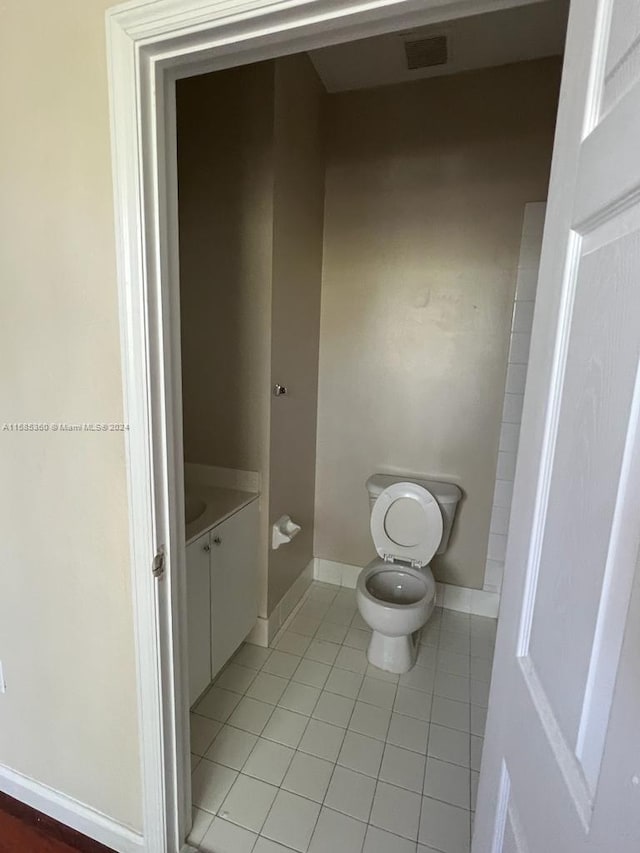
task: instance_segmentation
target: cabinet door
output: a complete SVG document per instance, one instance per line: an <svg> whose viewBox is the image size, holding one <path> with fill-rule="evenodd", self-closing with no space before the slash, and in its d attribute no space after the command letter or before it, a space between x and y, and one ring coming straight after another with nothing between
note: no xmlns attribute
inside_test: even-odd
<svg viewBox="0 0 640 853"><path fill-rule="evenodd" d="M209 534L207 533L186 547L188 656L189 670L189 700L191 706L209 684L212 678L211 657L210 569L210 555Z"/></svg>
<svg viewBox="0 0 640 853"><path fill-rule="evenodd" d="M211 530L211 625L212 675L216 674L242 642L254 626L257 618L257 587L258 537L259 501L254 501Z"/></svg>

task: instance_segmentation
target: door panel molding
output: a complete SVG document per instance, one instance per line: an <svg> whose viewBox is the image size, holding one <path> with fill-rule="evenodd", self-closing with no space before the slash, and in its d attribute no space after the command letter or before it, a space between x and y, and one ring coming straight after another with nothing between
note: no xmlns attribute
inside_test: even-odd
<svg viewBox="0 0 640 853"><path fill-rule="evenodd" d="M495 814L491 853L502 853L504 846L504 842L508 813L508 809L511 793L511 782L506 763L503 758L500 770L500 775L498 787L497 804Z"/></svg>
<svg viewBox="0 0 640 853"><path fill-rule="evenodd" d="M611 23L613 12L614 0L600 0L596 15L592 56L593 58L590 68L586 102L582 130L582 139L586 138L597 123L601 113L601 107L605 83L609 43L611 38Z"/></svg>
<svg viewBox="0 0 640 853"><path fill-rule="evenodd" d="M629 20L628 16L624 16L624 10L621 6L611 18L605 81L603 96L603 111L608 112L634 81L640 79L640 18L636 15L635 20Z"/></svg>
<svg viewBox="0 0 640 853"><path fill-rule="evenodd" d="M558 313L556 341L550 385L549 400L540 463L540 470L526 571L516 655L519 659L528 656L546 521L561 408L562 394L569 347L573 309L581 256L582 237L572 230L569 234L562 285L562 295Z"/></svg>
<svg viewBox="0 0 640 853"><path fill-rule="evenodd" d="M632 591L637 556L640 545L640 529L634 508L640 503L640 364L636 372L630 418L623 455L621 476L614 514L610 548L608 552L601 599L576 746L576 753L580 760L591 795L595 795L603 755L620 655L624 637L625 619L620 617L628 612Z"/></svg>
<svg viewBox="0 0 640 853"><path fill-rule="evenodd" d="M640 81L637 81L612 110L605 121L594 128L581 145L578 172L578 183L574 211L574 228L583 235L638 202L640 198L640 127L636 117L640 114ZM616 157L603 158L602 152L616 150Z"/></svg>
<svg viewBox="0 0 640 853"><path fill-rule="evenodd" d="M593 800L581 765L575 753L568 743L562 731L544 688L537 674L534 663L530 657L521 657L518 662L521 674L545 734L549 747L562 774L567 791L575 806L576 812L586 834L589 829L593 811Z"/></svg>
<svg viewBox="0 0 640 853"><path fill-rule="evenodd" d="M504 849L504 853L529 853L529 846L526 840L526 836L522 827L519 815L515 804L510 803L508 810L506 832L507 842Z"/></svg>
<svg viewBox="0 0 640 853"><path fill-rule="evenodd" d="M627 433L633 428L632 409L640 346L637 331L640 314L640 291L636 285L640 270L640 232L619 237L581 260L574 309L549 505L551 509L547 519L529 653L567 740L575 746L584 705L586 685L604 584L609 550L614 546L614 517L621 489Z"/></svg>

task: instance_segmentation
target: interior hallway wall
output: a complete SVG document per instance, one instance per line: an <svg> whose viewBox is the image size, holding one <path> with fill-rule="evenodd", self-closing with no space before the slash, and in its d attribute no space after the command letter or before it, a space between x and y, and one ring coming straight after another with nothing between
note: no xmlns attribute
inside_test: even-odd
<svg viewBox="0 0 640 853"><path fill-rule="evenodd" d="M376 555L370 539L366 479L373 471L410 473L457 482L465 492L448 552L432 564L437 581L482 588L490 523L523 207L528 200L546 197L561 68L558 57L394 86L329 95L326 126L327 158L317 451L315 556L362 566Z"/></svg>
<svg viewBox="0 0 640 853"><path fill-rule="evenodd" d="M0 430L0 652L7 689L0 697L0 777L6 767L95 809L106 817L141 830L141 794L124 433L49 430L42 432ZM0 314L3 319L0 382L2 389L2 423L122 423L123 409L104 13L113 0L31 0L0 4L0 46L5 72L0 77L0 103L5 120L0 138L1 185Z"/></svg>

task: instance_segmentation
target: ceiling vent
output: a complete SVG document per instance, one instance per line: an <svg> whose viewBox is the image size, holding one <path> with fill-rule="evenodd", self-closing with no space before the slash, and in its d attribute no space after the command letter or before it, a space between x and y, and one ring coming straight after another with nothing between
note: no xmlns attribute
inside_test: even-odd
<svg viewBox="0 0 640 853"><path fill-rule="evenodd" d="M448 51L447 38L444 34L410 41L405 41L404 45L408 69L413 70L442 65L446 64L448 60Z"/></svg>

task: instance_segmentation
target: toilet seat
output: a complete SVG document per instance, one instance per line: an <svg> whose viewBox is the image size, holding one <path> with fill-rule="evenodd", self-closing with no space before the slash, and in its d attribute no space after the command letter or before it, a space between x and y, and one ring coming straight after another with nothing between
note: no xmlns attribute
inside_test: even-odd
<svg viewBox="0 0 640 853"><path fill-rule="evenodd" d="M442 513L433 495L421 486L408 482L400 482L391 485L382 491L376 500L371 513L370 527L373 541L378 555L388 562L402 561L414 567L422 567L427 565L436 552L442 539L443 523Z"/></svg>

